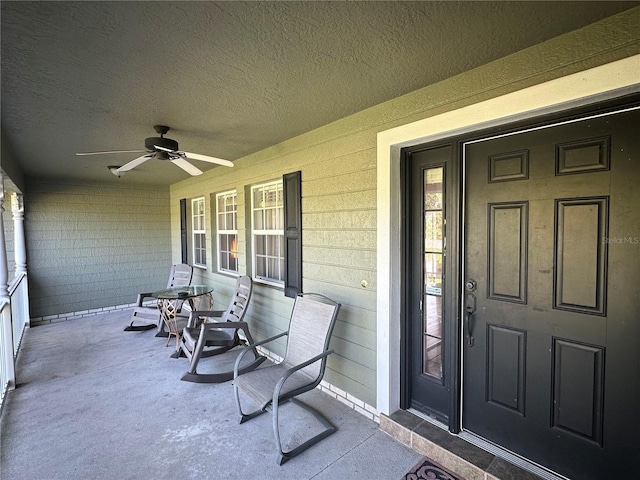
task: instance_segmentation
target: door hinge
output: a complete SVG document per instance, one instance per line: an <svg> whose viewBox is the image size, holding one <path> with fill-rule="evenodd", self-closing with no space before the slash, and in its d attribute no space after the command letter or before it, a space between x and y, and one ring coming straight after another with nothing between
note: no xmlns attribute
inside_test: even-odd
<svg viewBox="0 0 640 480"><path fill-rule="evenodd" d="M420 300L419 305L419 310L422 311L423 309L423 302L424 301Z"/></svg>

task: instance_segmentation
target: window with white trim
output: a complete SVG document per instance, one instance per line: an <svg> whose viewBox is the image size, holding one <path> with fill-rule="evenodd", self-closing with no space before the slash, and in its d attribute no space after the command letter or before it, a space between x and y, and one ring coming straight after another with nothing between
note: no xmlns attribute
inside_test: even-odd
<svg viewBox="0 0 640 480"><path fill-rule="evenodd" d="M284 265L284 220L283 197L283 182L277 181L252 187L252 202L251 209L252 213L253 275L256 280L275 285L283 285L285 272Z"/></svg>
<svg viewBox="0 0 640 480"><path fill-rule="evenodd" d="M237 218L237 194L235 190L216 194L216 206L218 266L218 270L222 272L238 273L238 241Z"/></svg>
<svg viewBox="0 0 640 480"><path fill-rule="evenodd" d="M205 214L205 201L204 196L200 198L192 199L191 203L192 211L192 227L193 249L193 265L206 267L206 237Z"/></svg>

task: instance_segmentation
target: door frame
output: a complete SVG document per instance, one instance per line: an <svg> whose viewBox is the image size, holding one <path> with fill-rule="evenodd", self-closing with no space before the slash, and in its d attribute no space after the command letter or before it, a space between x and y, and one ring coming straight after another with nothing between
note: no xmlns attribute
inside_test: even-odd
<svg viewBox="0 0 640 480"><path fill-rule="evenodd" d="M640 54L520 90L488 100L378 133L377 138L377 283L378 287L377 304L377 409L380 414L389 415L400 409L401 393L401 374L402 262L401 212L402 188L400 165L402 148L435 142L446 138L469 134L482 130L515 123L594 104L640 92L640 85L637 80L637 66L640 61ZM450 416L450 430L459 432L459 414ZM460 398L461 391L456 391L456 398Z"/></svg>

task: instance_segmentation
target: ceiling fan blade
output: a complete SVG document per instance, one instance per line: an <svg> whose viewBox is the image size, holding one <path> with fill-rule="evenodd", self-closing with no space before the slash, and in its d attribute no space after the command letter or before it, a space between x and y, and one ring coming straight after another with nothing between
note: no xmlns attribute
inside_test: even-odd
<svg viewBox="0 0 640 480"><path fill-rule="evenodd" d="M114 151L110 151L88 152L84 152L76 153L75 155L79 156L96 155L106 154L127 153L140 153L147 152L147 150L116 150Z"/></svg>
<svg viewBox="0 0 640 480"><path fill-rule="evenodd" d="M181 156L185 156L192 159L220 165L229 167L233 167L235 165L231 161L209 156L194 153L186 152L178 152Z"/></svg>
<svg viewBox="0 0 640 480"><path fill-rule="evenodd" d="M170 161L184 170L192 176L201 175L203 172L199 169L188 162L182 158L177 158Z"/></svg>
<svg viewBox="0 0 640 480"><path fill-rule="evenodd" d="M128 171L140 165L153 157L153 154L146 154L131 161L116 170L120 173Z"/></svg>

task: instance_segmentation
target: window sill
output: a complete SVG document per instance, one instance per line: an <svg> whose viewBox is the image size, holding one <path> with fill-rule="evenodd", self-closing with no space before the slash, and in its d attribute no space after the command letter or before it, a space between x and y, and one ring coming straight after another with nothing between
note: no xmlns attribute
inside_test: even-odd
<svg viewBox="0 0 640 480"><path fill-rule="evenodd" d="M252 277L253 281L257 284L263 285L269 287L283 291L284 291L284 285L283 283L279 283L271 282L267 280L260 278Z"/></svg>

